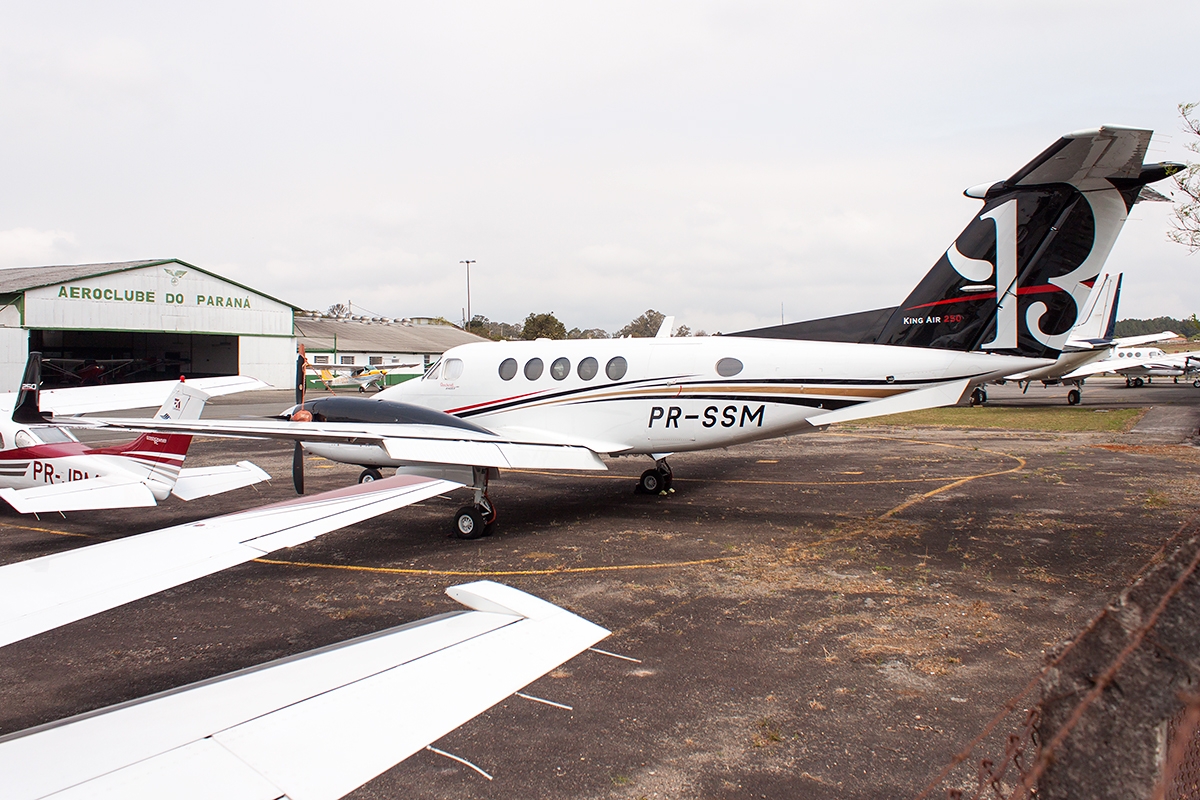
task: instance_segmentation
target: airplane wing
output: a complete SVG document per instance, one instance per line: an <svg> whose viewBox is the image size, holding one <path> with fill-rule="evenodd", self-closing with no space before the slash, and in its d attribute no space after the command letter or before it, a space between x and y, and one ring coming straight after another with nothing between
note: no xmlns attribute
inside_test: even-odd
<svg viewBox="0 0 1200 800"><path fill-rule="evenodd" d="M261 556L272 551L306 542L317 536L457 488L459 483L413 476L394 477L205 520L170 527L0 567L0 647Z"/></svg>
<svg viewBox="0 0 1200 800"><path fill-rule="evenodd" d="M155 506L157 501L145 483L134 476L107 475L93 478L69 481L26 489L0 488L0 497L17 511L24 514Z"/></svg>
<svg viewBox="0 0 1200 800"><path fill-rule="evenodd" d="M271 476L252 462L240 461L235 464L195 468L182 468L172 491L173 495L185 501L218 494L270 480Z"/></svg>
<svg viewBox="0 0 1200 800"><path fill-rule="evenodd" d="M71 415L160 406L178 384L178 380L55 389L40 392L40 409L58 415ZM267 384L254 378L241 376L189 379L188 384L202 390L211 397L256 389L272 388ZM17 392L0 393L0 413L11 412L16 402Z"/></svg>
<svg viewBox="0 0 1200 800"><path fill-rule="evenodd" d="M597 453L629 449L627 445L614 445L615 450L595 450L587 443L575 443L558 438L540 439L530 432L505 435L438 425L416 424L327 423L268 420L174 420L107 418L85 420L92 424L119 429L247 438L262 438L319 443L374 444L384 448L390 457L403 461L440 464L464 464L483 467L588 470L607 470Z"/></svg>
<svg viewBox="0 0 1200 800"><path fill-rule="evenodd" d="M446 593L472 610L428 619L0 738L0 767L6 798L169 797L332 800L346 794L609 635L607 630L524 592L488 580L451 587Z"/></svg>

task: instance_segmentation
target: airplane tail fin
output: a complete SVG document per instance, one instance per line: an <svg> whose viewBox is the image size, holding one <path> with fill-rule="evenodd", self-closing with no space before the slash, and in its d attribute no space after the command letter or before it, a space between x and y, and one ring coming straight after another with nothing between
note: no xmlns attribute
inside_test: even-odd
<svg viewBox="0 0 1200 800"><path fill-rule="evenodd" d="M1074 327L1068 340L1069 345L1087 348L1103 344L1110 341L1115 330L1116 315L1123 273L1114 276L1104 271L1093 287L1081 316L1081 322Z"/></svg>
<svg viewBox="0 0 1200 800"><path fill-rule="evenodd" d="M27 425L43 423L49 418L49 414L40 410L41 355L37 350L29 353L24 374L21 383L18 397L13 411L12 418L14 422Z"/></svg>
<svg viewBox="0 0 1200 800"><path fill-rule="evenodd" d="M1034 357L1057 357L1078 319L1089 292L1143 186L1178 172L1178 164L1142 164L1152 131L1110 126L1066 134L1004 182L969 188L964 194L984 201L984 206L899 307L745 332L738 335L862 342L970 351L979 350Z"/></svg>
<svg viewBox="0 0 1200 800"><path fill-rule="evenodd" d="M105 448L104 452L129 457L138 467L127 466L130 470L149 483L157 499L164 499L174 488L192 439L190 435L152 433L143 434L131 442L110 448ZM181 380L155 414L155 419L174 420L193 420L199 418L209 395Z"/></svg>

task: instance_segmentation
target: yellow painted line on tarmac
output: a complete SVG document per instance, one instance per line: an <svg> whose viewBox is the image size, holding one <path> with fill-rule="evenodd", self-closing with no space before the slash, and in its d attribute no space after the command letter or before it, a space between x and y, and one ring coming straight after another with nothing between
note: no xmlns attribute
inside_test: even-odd
<svg viewBox="0 0 1200 800"><path fill-rule="evenodd" d="M687 561L622 565L613 565L589 567L561 567L546 569L516 570L475 570L469 571L379 567L291 561L260 558L253 562L272 565L315 568L386 574L425 575L457 577L498 577L531 576L671 568L711 564L747 558L749 556L741 555Z"/></svg>
<svg viewBox="0 0 1200 800"><path fill-rule="evenodd" d="M1 527L5 528L45 533L56 535L84 538L93 538L91 535L82 533L69 532L52 529L28 526L17 525L5 523Z"/></svg>

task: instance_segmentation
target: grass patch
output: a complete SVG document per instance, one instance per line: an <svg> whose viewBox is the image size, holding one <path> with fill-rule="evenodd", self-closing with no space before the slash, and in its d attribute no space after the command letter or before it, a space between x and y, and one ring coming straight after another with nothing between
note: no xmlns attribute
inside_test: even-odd
<svg viewBox="0 0 1200 800"><path fill-rule="evenodd" d="M877 424L908 427L919 426L932 426L966 428L988 428L1061 432L1127 432L1146 414L1146 408L1128 408L1099 411L1086 408L1053 406L1045 407L986 407L953 407L928 409L880 417L873 421Z"/></svg>

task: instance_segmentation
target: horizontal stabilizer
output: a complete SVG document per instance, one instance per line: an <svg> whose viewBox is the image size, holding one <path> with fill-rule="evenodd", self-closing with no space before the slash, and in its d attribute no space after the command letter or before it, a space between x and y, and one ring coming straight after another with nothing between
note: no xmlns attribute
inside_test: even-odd
<svg viewBox="0 0 1200 800"><path fill-rule="evenodd" d="M399 476L219 517L153 531L0 567L0 647L259 557L274 550L300 544L315 537L457 488L460 484L414 476Z"/></svg>
<svg viewBox="0 0 1200 800"><path fill-rule="evenodd" d="M154 506L157 502L146 484L132 477L102 476L93 478L69 481L26 489L0 488L0 497L20 513L27 514Z"/></svg>
<svg viewBox="0 0 1200 800"><path fill-rule="evenodd" d="M1142 345L1181 338L1178 334L1172 331L1165 331L1159 333L1130 336L1117 338L1112 341L1113 345L1119 347L1128 347Z"/></svg>
<svg viewBox="0 0 1200 800"><path fill-rule="evenodd" d="M895 395L882 399L852 406L811 417L807 421L815 427L924 409L956 405L970 386L970 379L964 379L927 388Z"/></svg>
<svg viewBox="0 0 1200 800"><path fill-rule="evenodd" d="M222 493L270 480L270 475L250 461L241 461L236 464L196 468L183 468L171 494L185 501Z"/></svg>
<svg viewBox="0 0 1200 800"><path fill-rule="evenodd" d="M66 791L65 796L295 798L340 798L609 635L606 630L563 609L509 587L484 581L451 588L447 593L477 609L416 622L149 697L0 738L0 773L5 776L5 798L30 800ZM536 613L519 613L527 605Z"/></svg>

